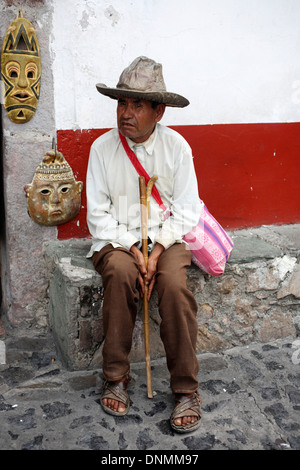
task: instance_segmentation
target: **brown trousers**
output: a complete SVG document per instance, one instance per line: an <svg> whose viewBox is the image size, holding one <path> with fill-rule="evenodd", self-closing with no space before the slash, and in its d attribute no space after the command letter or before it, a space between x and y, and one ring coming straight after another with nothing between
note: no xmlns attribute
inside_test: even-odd
<svg viewBox="0 0 300 470"><path fill-rule="evenodd" d="M158 293L159 311L161 318L160 332L166 353L167 364L170 375L170 383L173 393L191 393L198 389L197 375L198 371L198 363L195 352L198 327L196 318L197 304L191 292L186 288L186 267L190 265L191 259L190 251L185 248L185 244L175 244L161 254L158 263L156 278L156 288ZM105 340L103 350L103 374L105 379L111 381L119 380L129 373L129 365L128 356L131 349L133 331L138 307L139 297L138 265L135 256L127 250L122 248L113 248L111 244L106 246L93 255L93 264L102 277L104 289L103 316Z"/></svg>

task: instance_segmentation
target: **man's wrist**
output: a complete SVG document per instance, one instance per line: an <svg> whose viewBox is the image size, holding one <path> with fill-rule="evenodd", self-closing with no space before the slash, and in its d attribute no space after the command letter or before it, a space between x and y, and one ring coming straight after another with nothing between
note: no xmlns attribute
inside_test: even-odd
<svg viewBox="0 0 300 470"><path fill-rule="evenodd" d="M150 256L158 259L161 254L162 254L165 249L163 245L159 243L156 243L152 251Z"/></svg>
<svg viewBox="0 0 300 470"><path fill-rule="evenodd" d="M134 244L130 247L129 251L133 253L134 254L140 251L138 248L138 246L139 242L138 242Z"/></svg>

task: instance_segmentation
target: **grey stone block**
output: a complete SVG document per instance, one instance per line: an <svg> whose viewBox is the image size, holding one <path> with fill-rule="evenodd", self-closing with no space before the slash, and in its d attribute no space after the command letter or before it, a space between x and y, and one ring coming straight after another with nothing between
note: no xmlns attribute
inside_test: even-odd
<svg viewBox="0 0 300 470"><path fill-rule="evenodd" d="M102 323L102 308L103 292L101 278L98 274L91 269L83 267L73 266L70 256L58 259L54 268L49 287L50 306L49 317L50 327L53 333L54 338L62 358L68 368L75 369L88 368L95 351L100 345L103 340Z"/></svg>

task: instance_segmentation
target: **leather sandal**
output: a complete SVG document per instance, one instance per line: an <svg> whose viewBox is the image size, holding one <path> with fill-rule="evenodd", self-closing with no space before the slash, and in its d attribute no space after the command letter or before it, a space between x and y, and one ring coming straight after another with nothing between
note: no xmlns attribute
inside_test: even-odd
<svg viewBox="0 0 300 470"><path fill-rule="evenodd" d="M171 426L175 431L179 433L183 433L192 432L199 428L201 421L201 410L200 406L202 402L199 395L196 391L192 396L181 395L176 398L176 405L171 416L170 421ZM193 423L183 424L179 426L174 423L175 419L186 417L194 416L198 419Z"/></svg>
<svg viewBox="0 0 300 470"><path fill-rule="evenodd" d="M126 390L129 383L131 380L130 376L124 380L117 382L113 382L105 381L103 385L101 397L101 405L104 411L109 414L116 416L123 416L127 414L129 410L130 406L130 402L129 397ZM103 399L111 399L120 402L125 405L125 411L121 412L116 411L107 406L103 404Z"/></svg>

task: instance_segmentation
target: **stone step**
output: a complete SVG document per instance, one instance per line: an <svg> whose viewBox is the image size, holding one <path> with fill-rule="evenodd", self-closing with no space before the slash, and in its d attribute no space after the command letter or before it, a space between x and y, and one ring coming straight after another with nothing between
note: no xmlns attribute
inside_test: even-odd
<svg viewBox="0 0 300 470"><path fill-rule="evenodd" d="M197 352L222 350L237 346L297 335L300 330L300 224L283 226L266 226L229 233L236 245L222 277L216 278L205 274L193 264L188 270L188 285L195 297L199 307L197 318L199 327L198 331ZM89 239L48 242L45 246L44 253L49 275L49 317L51 330L62 360L70 370L84 370L101 366L102 358L101 354L104 338L102 323L102 304L104 294L101 277L94 269L91 260L85 257L91 243ZM150 355L154 359L164 356L164 350L159 333L160 318L157 307L157 298L154 292L149 305L150 321ZM133 345L130 360L135 363L144 359L144 351L142 309L140 305L133 338Z"/></svg>

